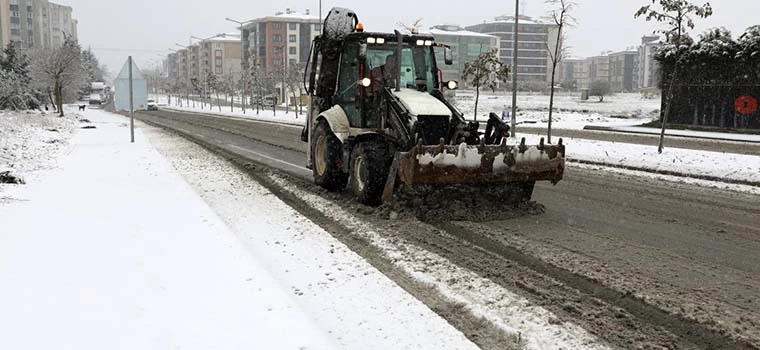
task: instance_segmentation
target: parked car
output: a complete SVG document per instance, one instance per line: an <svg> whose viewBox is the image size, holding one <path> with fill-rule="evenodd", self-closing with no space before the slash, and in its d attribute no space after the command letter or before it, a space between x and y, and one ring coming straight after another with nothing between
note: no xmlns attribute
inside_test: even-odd
<svg viewBox="0 0 760 350"><path fill-rule="evenodd" d="M147 101L147 110L150 111L158 111L158 106L155 100L150 99L148 100Z"/></svg>

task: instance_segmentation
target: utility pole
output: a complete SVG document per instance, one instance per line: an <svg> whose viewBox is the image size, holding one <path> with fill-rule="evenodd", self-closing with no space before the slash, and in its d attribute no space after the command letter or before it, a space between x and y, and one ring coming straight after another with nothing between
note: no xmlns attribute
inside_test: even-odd
<svg viewBox="0 0 760 350"><path fill-rule="evenodd" d="M520 0L515 0L515 21L513 31L513 61L512 68L513 66L512 97L511 134L512 139L516 137L516 128L517 106L517 85L518 59L519 23L519 4Z"/></svg>
<svg viewBox="0 0 760 350"><path fill-rule="evenodd" d="M244 48L243 34L244 30L244 25L250 23L254 22L254 20L244 21L239 21L229 18L225 18L225 20L235 23L239 24L240 36L241 62L241 71L242 97L241 101L244 115L246 110L245 107L245 101L246 91L248 83L248 75L246 69L246 64L247 60L246 56L246 52Z"/></svg>
<svg viewBox="0 0 760 350"><path fill-rule="evenodd" d="M282 76L282 90L283 102L285 102L285 114L289 113L288 112L288 105L286 87L286 81L287 65L286 61L288 56L287 55L287 45L283 46L283 53Z"/></svg>

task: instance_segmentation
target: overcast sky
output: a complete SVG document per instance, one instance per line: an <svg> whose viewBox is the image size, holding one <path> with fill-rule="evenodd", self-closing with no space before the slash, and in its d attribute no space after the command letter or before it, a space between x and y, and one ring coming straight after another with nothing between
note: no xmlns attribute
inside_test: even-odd
<svg viewBox="0 0 760 350"><path fill-rule="evenodd" d="M79 22L80 43L85 47L91 47L103 63L107 64L113 75L122 66L129 54L133 55L141 67L154 65L173 48L177 49L175 43L187 44L190 35L206 37L222 32L238 31L235 24L224 21L224 17L245 20L271 15L288 7L301 11L308 9L316 15L319 5L318 0L285 0L275 1L253 0L54 0L74 7L74 16ZM425 1L392 0L370 1L335 1L323 0L323 15L333 6L349 7L356 11L368 31L383 31L395 29L398 21L410 23L421 17L423 27L447 23L466 25L480 23L501 14L513 14L514 0ZM647 24L643 19L633 20L633 13L649 0L577 0L578 6L574 14L578 21L577 27L568 35L573 55L582 57L596 55L605 50L620 50L639 44L642 35L650 34L655 28L655 24ZM759 23L760 0L718 0L712 2L715 14L709 20L699 20L693 36L711 27L724 26L737 36L750 26ZM523 0L525 10L520 13L535 17L544 16L548 9L543 0Z"/></svg>

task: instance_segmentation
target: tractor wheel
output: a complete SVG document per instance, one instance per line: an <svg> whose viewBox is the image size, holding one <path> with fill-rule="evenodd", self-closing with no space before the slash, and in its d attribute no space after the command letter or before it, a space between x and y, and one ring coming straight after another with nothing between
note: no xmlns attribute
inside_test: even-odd
<svg viewBox="0 0 760 350"><path fill-rule="evenodd" d="M392 161L387 144L371 141L357 144L353 150L351 158L351 173L350 180L353 193L360 203L371 206L376 206L382 204L382 197L385 186Z"/></svg>
<svg viewBox="0 0 760 350"><path fill-rule="evenodd" d="M523 182L517 184L518 198L520 202L527 202L531 201L536 181L527 181Z"/></svg>
<svg viewBox="0 0 760 350"><path fill-rule="evenodd" d="M325 121L320 121L317 126L312 139L311 151L313 176L316 184L330 191L338 191L344 189L348 181L348 174L343 171L342 162L342 145L340 141L330 129L329 125Z"/></svg>

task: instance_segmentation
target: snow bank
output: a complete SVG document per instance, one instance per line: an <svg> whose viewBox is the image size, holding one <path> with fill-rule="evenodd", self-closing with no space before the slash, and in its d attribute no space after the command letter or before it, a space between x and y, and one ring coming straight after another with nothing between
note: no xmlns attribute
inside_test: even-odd
<svg viewBox="0 0 760 350"><path fill-rule="evenodd" d="M172 97L172 105L168 105L168 100L166 96L159 96L159 108L162 109L224 116L274 122L293 125L304 125L306 118L306 107L303 108L304 113L298 114L292 110L287 112L283 110L272 111L271 106L269 109L261 110L257 113L255 109L246 108L246 112L244 114L242 108L236 106L231 110L229 104L226 106L222 106L221 109L215 104L217 100L213 99L214 105L212 107L207 104L203 109L200 103L196 101L194 107L192 101L189 106L183 99L183 106L177 106L174 97Z"/></svg>
<svg viewBox="0 0 760 350"><path fill-rule="evenodd" d="M760 157L756 156L727 153L716 151L703 151L675 148L666 148L662 154L657 153L657 147L644 145L579 139L563 139L566 146L566 158L614 165L660 171L682 173L697 177L704 176L743 181L760 182ZM518 134L518 138L525 137L528 144L538 144L541 137L536 135Z"/></svg>
<svg viewBox="0 0 760 350"><path fill-rule="evenodd" d="M59 151L65 147L77 124L78 114L69 111L66 117L60 118L53 112L27 111L0 111L0 172L9 171L17 176L24 177L31 176L33 172L54 166L54 161Z"/></svg>

